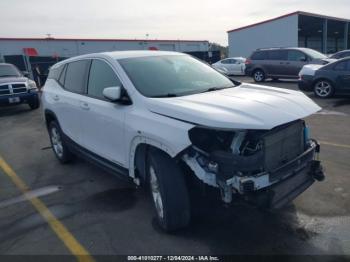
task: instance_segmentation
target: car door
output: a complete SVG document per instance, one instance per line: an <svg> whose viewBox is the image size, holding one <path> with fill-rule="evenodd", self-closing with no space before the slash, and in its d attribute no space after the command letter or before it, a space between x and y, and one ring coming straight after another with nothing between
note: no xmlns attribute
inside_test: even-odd
<svg viewBox="0 0 350 262"><path fill-rule="evenodd" d="M350 60L345 60L337 63L334 67L334 71L336 74L336 82L337 88L338 88L343 91L350 91Z"/></svg>
<svg viewBox="0 0 350 262"><path fill-rule="evenodd" d="M232 64L233 66L232 61L232 59L228 59L230 58L226 59L225 59L221 61L221 66L223 67L227 70L228 74L232 74L233 69Z"/></svg>
<svg viewBox="0 0 350 262"><path fill-rule="evenodd" d="M236 75L238 74L242 74L242 60L238 59L231 59L232 61L232 74Z"/></svg>
<svg viewBox="0 0 350 262"><path fill-rule="evenodd" d="M298 50L288 50L287 61L285 67L285 72L286 76L291 77L298 77L299 73L303 66L307 64L308 62L308 56L304 53Z"/></svg>
<svg viewBox="0 0 350 262"><path fill-rule="evenodd" d="M87 94L81 102L81 108L84 113L82 117L83 121L83 132L82 136L83 142L83 146L90 151L100 156L121 166L125 166L126 161L126 157L124 145L124 127L125 113L128 107L108 100L103 95L103 89L109 87L122 86L121 82L112 67L107 61L100 59L93 59L91 63L89 74L87 81Z"/></svg>
<svg viewBox="0 0 350 262"><path fill-rule="evenodd" d="M287 58L287 54L286 50L270 50L272 51L268 51L268 59L265 66L267 69L267 74L271 76L282 76L286 73L284 73L284 68Z"/></svg>
<svg viewBox="0 0 350 262"><path fill-rule="evenodd" d="M56 103L55 112L61 128L65 135L66 135L75 142L79 144L81 143L82 126L81 117L80 101L84 94L86 90L86 78L90 60L78 60L80 61L71 62L66 65L58 81L62 87L52 94L52 98Z"/></svg>

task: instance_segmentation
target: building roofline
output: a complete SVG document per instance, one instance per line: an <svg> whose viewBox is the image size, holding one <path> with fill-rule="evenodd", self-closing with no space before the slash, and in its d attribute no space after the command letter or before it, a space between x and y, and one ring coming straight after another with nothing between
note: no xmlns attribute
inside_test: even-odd
<svg viewBox="0 0 350 262"><path fill-rule="evenodd" d="M322 18L330 19L339 21L350 22L350 19L339 18L335 17L318 14L301 11L297 11L283 15L270 19L266 20L256 23L251 24L246 26L241 27L227 31L227 33L229 33L242 30L248 28L254 27L259 25L271 22L277 20L281 19L295 15L301 15L317 17Z"/></svg>
<svg viewBox="0 0 350 262"><path fill-rule="evenodd" d="M183 40L177 39L179 40L163 39L120 39L90 38L55 38L51 37L45 38L30 38L22 37L18 38L6 37L0 37L0 41L82 41L82 42L86 41L86 42L91 41L95 41L116 42L166 42L204 42L209 43L209 41L207 40Z"/></svg>

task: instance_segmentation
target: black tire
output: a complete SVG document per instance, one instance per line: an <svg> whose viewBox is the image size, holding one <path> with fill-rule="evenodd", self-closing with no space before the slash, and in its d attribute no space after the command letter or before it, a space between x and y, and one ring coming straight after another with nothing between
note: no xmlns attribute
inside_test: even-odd
<svg viewBox="0 0 350 262"><path fill-rule="evenodd" d="M265 80L265 76L266 78L264 71L260 69L256 69L253 73L253 78L255 82L264 82Z"/></svg>
<svg viewBox="0 0 350 262"><path fill-rule="evenodd" d="M148 182L150 189L151 198L154 205L157 220L161 228L167 232L175 231L175 230L186 227L190 222L190 202L189 195L184 175L178 164L165 153L156 149L152 149L148 160L147 171ZM156 197L154 195L160 196L161 208L161 212L159 206L159 197L157 205ZM153 178L155 177L156 179L156 187Z"/></svg>
<svg viewBox="0 0 350 262"><path fill-rule="evenodd" d="M39 98L36 98L35 100L28 103L29 106L31 110L34 110L39 108L40 106L40 102Z"/></svg>
<svg viewBox="0 0 350 262"><path fill-rule="evenodd" d="M63 164L69 163L73 158L73 155L68 148L66 143L63 138L63 134L59 125L56 121L51 121L48 128L51 145L54 153L58 160ZM59 151L58 147L58 143L61 142L61 147ZM56 135L53 133L56 132ZM57 139L61 140L58 142L59 141Z"/></svg>
<svg viewBox="0 0 350 262"><path fill-rule="evenodd" d="M315 96L321 98L328 98L332 97L334 93L334 89L333 84L331 81L324 79L323 79L316 81L314 84L314 88L313 88Z"/></svg>

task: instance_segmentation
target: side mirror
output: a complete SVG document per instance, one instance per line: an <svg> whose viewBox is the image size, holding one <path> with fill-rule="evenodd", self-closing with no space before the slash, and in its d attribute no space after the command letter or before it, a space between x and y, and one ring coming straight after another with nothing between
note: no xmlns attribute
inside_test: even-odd
<svg viewBox="0 0 350 262"><path fill-rule="evenodd" d="M121 94L122 88L118 86L114 87L108 87L104 89L103 88L103 93L104 97L113 102L115 102L121 99Z"/></svg>
<svg viewBox="0 0 350 262"><path fill-rule="evenodd" d="M308 58L306 57L300 58L300 61L303 62L307 62L308 60Z"/></svg>

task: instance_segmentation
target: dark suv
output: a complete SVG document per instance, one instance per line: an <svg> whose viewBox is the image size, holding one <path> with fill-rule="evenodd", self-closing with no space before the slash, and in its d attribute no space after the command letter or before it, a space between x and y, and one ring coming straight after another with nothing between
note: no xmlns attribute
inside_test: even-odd
<svg viewBox="0 0 350 262"><path fill-rule="evenodd" d="M17 105L15 104L25 103L29 105L31 109L36 109L40 106L40 101L37 87L35 82L29 79L22 74L14 65L5 63L0 63L0 105Z"/></svg>
<svg viewBox="0 0 350 262"><path fill-rule="evenodd" d="M346 57L350 57L350 50L344 50L339 52L338 52L330 56L330 58L335 59L341 59Z"/></svg>
<svg viewBox="0 0 350 262"><path fill-rule="evenodd" d="M298 75L302 67L307 64L326 64L334 60L328 58L323 54L311 49L305 48L269 48L267 49L259 49L253 52L251 56L246 61L246 67L245 71L246 75L253 77L256 82L263 82L267 78L271 78L274 80L281 78L298 78Z"/></svg>

